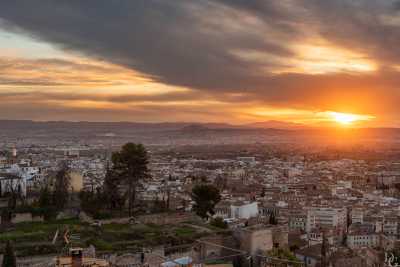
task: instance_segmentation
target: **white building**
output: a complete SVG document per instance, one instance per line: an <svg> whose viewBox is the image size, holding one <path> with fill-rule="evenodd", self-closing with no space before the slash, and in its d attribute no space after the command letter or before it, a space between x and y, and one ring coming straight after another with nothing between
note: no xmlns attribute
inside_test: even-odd
<svg viewBox="0 0 400 267"><path fill-rule="evenodd" d="M347 224L347 212L346 208L336 208L314 207L309 207L307 210L307 219L306 232L310 232L312 229L322 227L341 227L346 230Z"/></svg>
<svg viewBox="0 0 400 267"><path fill-rule="evenodd" d="M237 160L245 163L254 163L256 162L256 158L254 157L249 156L247 157L237 157Z"/></svg>
<svg viewBox="0 0 400 267"><path fill-rule="evenodd" d="M289 217L288 221L289 229L293 230L296 229L305 230L306 228L307 217L305 214L301 213L296 213L298 214L290 214Z"/></svg>
<svg viewBox="0 0 400 267"><path fill-rule="evenodd" d="M385 216L383 224L383 232L385 235L392 236L397 236L398 232L398 227L399 225L397 216Z"/></svg>
<svg viewBox="0 0 400 267"><path fill-rule="evenodd" d="M352 187L352 181L345 181L341 180L337 182L338 187L339 186L347 189L351 189Z"/></svg>
<svg viewBox="0 0 400 267"><path fill-rule="evenodd" d="M219 217L225 219L227 219L231 217L231 210L230 205L229 203L225 201L220 201L216 206L214 210L215 212L214 217Z"/></svg>
<svg viewBox="0 0 400 267"><path fill-rule="evenodd" d="M4 173L0 174L0 197L8 193L15 192L17 192L23 196L26 196L27 188L26 180L16 175L7 173Z"/></svg>
<svg viewBox="0 0 400 267"><path fill-rule="evenodd" d="M231 217L237 219L249 219L249 218L258 216L259 213L257 201L252 203L239 205L231 205Z"/></svg>
<svg viewBox="0 0 400 267"><path fill-rule="evenodd" d="M30 166L30 163L25 162L21 162L23 163L9 165L11 166L3 171L21 177L28 186L33 184L42 180L42 175L40 171L40 168L36 166Z"/></svg>
<svg viewBox="0 0 400 267"><path fill-rule="evenodd" d="M379 235L375 233L371 232L368 232L357 231L353 232L350 232L347 236L347 246L352 249L360 248L365 247L369 247L374 248L379 246Z"/></svg>
<svg viewBox="0 0 400 267"><path fill-rule="evenodd" d="M358 223L362 224L364 221L364 209L362 208L353 208L351 212L351 223Z"/></svg>

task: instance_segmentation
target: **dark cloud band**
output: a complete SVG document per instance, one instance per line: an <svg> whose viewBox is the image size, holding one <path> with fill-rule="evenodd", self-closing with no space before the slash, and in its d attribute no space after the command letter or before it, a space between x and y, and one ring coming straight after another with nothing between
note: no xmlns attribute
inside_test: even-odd
<svg viewBox="0 0 400 267"><path fill-rule="evenodd" d="M313 109L332 108L336 105L324 100L335 97L338 103L345 103L351 109L363 111L367 108L381 112L382 103L378 106L372 107L371 99L384 100L391 113L391 98L399 96L397 71L392 66L399 65L400 55L398 44L400 37L400 23L394 19L399 13L399 1L347 0L297 0L268 1L262 0L180 0L174 1L152 0L92 0L87 1L75 0L44 1L18 0L5 0L0 2L0 25L7 30L19 31L44 40L70 51L76 51L133 69L159 82L177 86L184 86L219 98L240 92L247 101L257 100L270 105L284 105ZM374 73L339 73L323 74L291 73L277 74L276 70L286 67L296 55L291 46L310 36L318 36L333 45L361 53L377 64L379 70ZM367 104L351 103L351 97L362 94ZM171 99L181 97L177 95L168 95ZM255 59L247 54L259 55ZM8 84L5 77L2 83Z"/></svg>

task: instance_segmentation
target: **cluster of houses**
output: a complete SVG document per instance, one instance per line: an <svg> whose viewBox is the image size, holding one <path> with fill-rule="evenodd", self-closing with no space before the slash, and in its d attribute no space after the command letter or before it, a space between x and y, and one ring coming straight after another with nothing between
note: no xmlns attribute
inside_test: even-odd
<svg viewBox="0 0 400 267"><path fill-rule="evenodd" d="M144 181L138 193L138 199L143 202L164 201L169 210L190 212L192 207L191 191L194 186L200 183L209 183L214 185L220 190L222 200L216 205L214 217L222 218L234 233L232 237L235 241L234 249L248 252L253 255L268 255L268 251L278 248L291 250L296 257L307 266L315 267L326 260L340 264L344 264L339 260L345 255L357 262L359 258L371 262L379 262L383 251L392 251L399 248L400 225L399 192L396 185L400 183L400 163L393 161L382 161L368 162L361 160L340 159L334 160L315 160L297 154L288 158L243 156L220 159L198 159L191 157L178 157L164 153L157 154L150 151L151 157L150 163L151 179ZM37 154L27 150L20 153L14 150L6 156L0 156L0 198L15 190L26 195L48 179L49 173L54 172L59 162L67 160L73 173L73 185L75 190L92 189L102 185L108 158L106 154L91 152L87 149L46 149ZM216 237L220 246L225 246L226 241ZM273 224L270 217L274 217Z"/></svg>

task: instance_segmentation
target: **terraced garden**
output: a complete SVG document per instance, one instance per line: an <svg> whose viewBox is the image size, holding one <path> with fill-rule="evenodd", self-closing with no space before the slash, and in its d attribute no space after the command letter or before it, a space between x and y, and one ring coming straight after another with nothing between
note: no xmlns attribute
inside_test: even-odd
<svg viewBox="0 0 400 267"><path fill-rule="evenodd" d="M79 246L86 247L90 245L95 246L97 251L102 252L126 252L139 250L143 247L149 247L159 245L168 245L172 246L190 244L193 240L209 234L209 233L187 224L175 225L133 224L105 224L101 226L91 225L87 223L83 223L76 219L71 219L67 220L60 220L45 222L21 223L17 224L10 228L0 230L0 244L4 244L8 240L12 240L16 249L18 256L26 256L37 255L56 254L60 252L64 246L63 235L67 228L72 236L71 241L74 246ZM59 233L58 237L54 245L52 242L54 236L58 229Z"/></svg>

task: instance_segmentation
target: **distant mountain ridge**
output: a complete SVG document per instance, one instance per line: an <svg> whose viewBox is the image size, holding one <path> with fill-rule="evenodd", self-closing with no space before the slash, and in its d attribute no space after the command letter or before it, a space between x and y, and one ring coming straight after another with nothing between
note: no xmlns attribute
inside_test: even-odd
<svg viewBox="0 0 400 267"><path fill-rule="evenodd" d="M43 143L51 142L56 143L60 140L72 140L76 142L95 142L104 143L111 139L116 140L120 143L131 141L147 144L214 144L230 144L264 142L295 142L314 141L318 139L325 138L323 142L329 142L343 140L361 140L361 138L378 141L392 140L396 142L400 139L400 128L343 128L339 127L331 128L315 128L304 126L300 124L272 121L236 125L225 123L164 122L158 123L120 122L74 122L58 121L40 122L34 121L0 120L0 137L13 140L18 139L32 139L39 140Z"/></svg>
<svg viewBox="0 0 400 267"><path fill-rule="evenodd" d="M301 129L310 128L310 127L303 124L298 123L288 122L273 120L268 120L270 121L258 122L242 125L243 127L258 128L267 128L286 129Z"/></svg>
<svg viewBox="0 0 400 267"><path fill-rule="evenodd" d="M119 132L128 132L132 131L136 132L149 131L193 131L220 130L228 131L229 130L268 130L297 131L302 132L306 131L319 132L330 127L309 127L311 126L296 123L277 121L272 120L263 122L258 122L238 125L226 123L211 123L189 122L159 122L155 123L137 122L93 122L81 121L77 122L63 121L45 121L19 120L0 120L0 134L11 131L38 131L42 132L48 130L54 131L79 132L92 132L111 133L116 130ZM355 131L376 133L395 133L400 132L400 128L349 128L348 131ZM340 127L334 129L340 129Z"/></svg>
<svg viewBox="0 0 400 267"><path fill-rule="evenodd" d="M3 128L27 128L32 127L33 129L47 127L80 127L84 126L96 128L107 127L122 127L135 128L158 129L173 129L178 130L187 127L204 127L210 129L227 129L250 128L273 129L303 130L307 129L330 128L325 126L317 127L319 126L313 126L297 123L273 120L243 124L217 123L211 122L136 122L129 122L125 121L117 122L101 122L79 121L44 121L22 120L4 120L0 120L0 130ZM391 129L395 130L400 128L381 127L383 128L376 127L378 128L357 128L360 129Z"/></svg>

